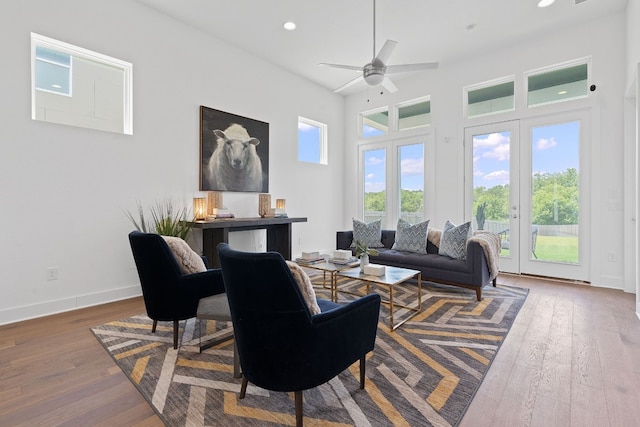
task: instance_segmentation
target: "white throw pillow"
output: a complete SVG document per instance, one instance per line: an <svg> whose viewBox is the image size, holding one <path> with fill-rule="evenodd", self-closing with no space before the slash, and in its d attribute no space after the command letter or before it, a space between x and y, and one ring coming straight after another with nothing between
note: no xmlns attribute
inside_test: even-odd
<svg viewBox="0 0 640 427"><path fill-rule="evenodd" d="M178 263L184 275L185 274L192 274L207 271L206 267L201 257L194 251L190 247L184 240L178 237L168 236L161 236L167 243Z"/></svg>
<svg viewBox="0 0 640 427"><path fill-rule="evenodd" d="M307 274L297 263L290 261L286 261L297 284L312 315L321 314L321 310L317 302L315 291Z"/></svg>

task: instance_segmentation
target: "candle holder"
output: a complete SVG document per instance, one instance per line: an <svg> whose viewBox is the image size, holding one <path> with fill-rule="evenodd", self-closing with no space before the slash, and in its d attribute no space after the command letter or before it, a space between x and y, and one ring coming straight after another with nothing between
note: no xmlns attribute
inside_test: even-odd
<svg viewBox="0 0 640 427"><path fill-rule="evenodd" d="M215 215L216 211L214 210L223 208L223 196L222 192L214 191L208 191L207 194L207 215Z"/></svg>

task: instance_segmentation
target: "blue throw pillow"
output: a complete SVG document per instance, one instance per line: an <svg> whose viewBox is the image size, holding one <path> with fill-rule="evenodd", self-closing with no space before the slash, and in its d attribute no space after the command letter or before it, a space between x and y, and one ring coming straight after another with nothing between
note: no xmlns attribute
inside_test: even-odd
<svg viewBox="0 0 640 427"><path fill-rule="evenodd" d="M426 254L427 241L429 220L413 225L402 219L399 219L398 222L395 237L395 241L392 247L392 249L422 254Z"/></svg>
<svg viewBox="0 0 640 427"><path fill-rule="evenodd" d="M471 236L472 231L471 222L467 222L458 226L456 226L448 220L445 224L443 229L438 253L456 259L466 259L466 249L467 241Z"/></svg>
<svg viewBox="0 0 640 427"><path fill-rule="evenodd" d="M384 247L381 241L381 220L374 221L369 224L353 219L353 240L350 247L356 247L355 242L358 241L362 244L372 248Z"/></svg>

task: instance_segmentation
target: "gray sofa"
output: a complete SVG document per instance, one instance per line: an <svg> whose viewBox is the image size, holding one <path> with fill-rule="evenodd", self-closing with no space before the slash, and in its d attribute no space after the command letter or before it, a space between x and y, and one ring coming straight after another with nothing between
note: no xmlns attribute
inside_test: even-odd
<svg viewBox="0 0 640 427"><path fill-rule="evenodd" d="M473 289L476 293L477 301L481 300L482 288L491 282L496 287L496 278L491 279L491 274L485 253L480 243L473 240L467 241L467 252L466 259L460 260L438 254L438 248L429 240L427 244L427 254L421 254L391 249L395 240L395 230L382 230L382 243L385 248L377 248L381 255L369 257L371 263L407 268L421 271L422 280ZM336 248L349 250L353 239L353 231L337 231Z"/></svg>

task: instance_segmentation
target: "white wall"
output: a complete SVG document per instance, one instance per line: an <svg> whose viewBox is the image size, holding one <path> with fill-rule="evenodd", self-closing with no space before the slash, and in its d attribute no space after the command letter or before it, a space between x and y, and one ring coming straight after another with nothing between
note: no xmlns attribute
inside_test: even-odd
<svg viewBox="0 0 640 427"><path fill-rule="evenodd" d="M2 234L0 240L0 324L140 294L137 275L126 236L132 227L122 210L134 210L138 198L145 206L166 198L188 205L198 193L199 131L199 105L203 105L270 123L270 192L274 198L285 198L290 216L308 216L308 223L293 225L293 254L306 250L333 248L340 217L329 212L343 210L340 194L343 178L342 146L344 107L341 97L185 26L135 2L116 0L105 2L28 0L4 5L0 20L0 49L3 53L0 106L1 125L0 188ZM30 120L30 35L31 31L133 63L133 136L123 135ZM329 167L297 163L297 115L327 123L329 131ZM257 193L224 193L224 204L239 216L257 216ZM45 273L49 267L59 268L59 280L47 281ZM246 240L258 250L263 243L250 237Z"/></svg>
<svg viewBox="0 0 640 427"><path fill-rule="evenodd" d="M463 145L464 128L468 126L528 117L541 113L542 109L530 112L523 108L523 73L530 70L592 55L592 81L598 88L588 103L593 104L597 123L591 123L594 130L591 151L591 214L590 241L592 250L590 259L591 280L594 285L623 289L623 231L621 210L609 210L610 202L621 202L623 191L623 113L625 69L625 17L623 13L617 13L574 28L563 29L532 40L514 40L512 47L465 59L455 63L441 63L438 70L419 73L402 80L394 80L399 89L395 94L379 95L379 91L371 90L350 96L345 104L345 164L357 165L357 112L395 103L431 94L432 124L435 132L436 180L436 205L431 218L432 224L444 224L445 220L463 221L464 184L463 179L464 155ZM516 75L516 95L518 112L467 121L462 118L462 90L463 86L511 75ZM343 218L343 227L349 226L352 216L359 217L357 199L347 196L357 191L357 167L345 170L345 212ZM608 262L607 253L614 253L618 262Z"/></svg>

